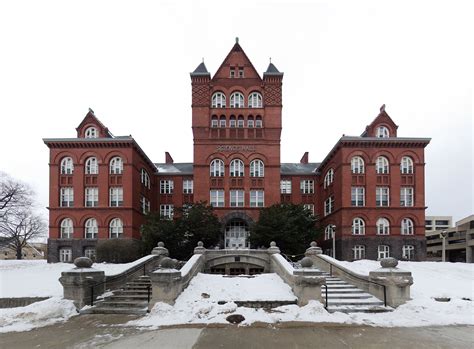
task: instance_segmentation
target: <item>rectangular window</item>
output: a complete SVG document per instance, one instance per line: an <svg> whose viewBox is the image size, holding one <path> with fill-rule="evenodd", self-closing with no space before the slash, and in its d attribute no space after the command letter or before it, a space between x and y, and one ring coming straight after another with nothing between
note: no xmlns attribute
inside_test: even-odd
<svg viewBox="0 0 474 349"><path fill-rule="evenodd" d="M254 121L253 119L249 119L247 123L248 124L248 128L253 128L254 126Z"/></svg>
<svg viewBox="0 0 474 349"><path fill-rule="evenodd" d="M314 181L312 180L301 180L300 185L301 193L304 194L313 194L314 192Z"/></svg>
<svg viewBox="0 0 474 349"><path fill-rule="evenodd" d="M400 190L400 206L405 207L412 207L413 205L413 187L402 187Z"/></svg>
<svg viewBox="0 0 474 349"><path fill-rule="evenodd" d="M390 255L390 247L386 245L379 245L378 248L378 259L388 258Z"/></svg>
<svg viewBox="0 0 474 349"><path fill-rule="evenodd" d="M304 208L310 211L313 216L314 214L314 204L304 204Z"/></svg>
<svg viewBox="0 0 474 349"><path fill-rule="evenodd" d="M281 180L280 183L280 188L281 194L291 194L292 185L291 180Z"/></svg>
<svg viewBox="0 0 474 349"><path fill-rule="evenodd" d="M233 207L244 207L244 191L242 190L231 190L230 193L230 206Z"/></svg>
<svg viewBox="0 0 474 349"><path fill-rule="evenodd" d="M226 126L226 119L222 118L219 120L219 124L220 128L225 128Z"/></svg>
<svg viewBox="0 0 474 349"><path fill-rule="evenodd" d="M213 128L217 128L218 126L218 120L215 118L214 117L211 121L211 127Z"/></svg>
<svg viewBox="0 0 474 349"><path fill-rule="evenodd" d="M229 122L229 127L234 128L236 127L236 120L235 118L231 118Z"/></svg>
<svg viewBox="0 0 474 349"><path fill-rule="evenodd" d="M163 204L161 205L160 206L160 216L165 219L172 219L174 206L169 204Z"/></svg>
<svg viewBox="0 0 474 349"><path fill-rule="evenodd" d="M85 248L84 252L84 256L89 258L93 261L95 261L96 257L96 252L95 248Z"/></svg>
<svg viewBox="0 0 474 349"><path fill-rule="evenodd" d="M211 190L210 193L210 202L211 206L216 207L224 207L224 190Z"/></svg>
<svg viewBox="0 0 474 349"><path fill-rule="evenodd" d="M183 180L183 194L193 194L193 180L191 179L186 179L188 180Z"/></svg>
<svg viewBox="0 0 474 349"><path fill-rule="evenodd" d="M142 196L140 201L141 205L142 211L143 214L147 214L149 213L151 209L150 200L149 201L146 197Z"/></svg>
<svg viewBox="0 0 474 349"><path fill-rule="evenodd" d="M110 190L110 206L113 207L119 207L123 206L123 188L121 187L111 187Z"/></svg>
<svg viewBox="0 0 474 349"><path fill-rule="evenodd" d="M238 70L239 74L239 77L242 78L244 77L244 68L239 68L239 72Z"/></svg>
<svg viewBox="0 0 474 349"><path fill-rule="evenodd" d="M235 76L235 68L230 68L230 78L234 78Z"/></svg>
<svg viewBox="0 0 474 349"><path fill-rule="evenodd" d="M70 248L60 248L59 251L59 258L60 262L65 262L67 263L72 262L72 249Z"/></svg>
<svg viewBox="0 0 474 349"><path fill-rule="evenodd" d="M365 259L365 246L363 245L355 245L353 248L353 259L356 260Z"/></svg>
<svg viewBox="0 0 474 349"><path fill-rule="evenodd" d="M365 206L365 188L363 187L352 187L351 190L351 206Z"/></svg>
<svg viewBox="0 0 474 349"><path fill-rule="evenodd" d="M85 188L85 206L88 207L97 207L98 205L98 188L96 187L89 187Z"/></svg>
<svg viewBox="0 0 474 349"><path fill-rule="evenodd" d="M62 187L60 191L60 206L63 207L73 207L74 205L74 195L73 188L71 187Z"/></svg>
<svg viewBox="0 0 474 349"><path fill-rule="evenodd" d="M238 129L239 128L243 128L244 126L244 120L243 118L239 118L237 122Z"/></svg>
<svg viewBox="0 0 474 349"><path fill-rule="evenodd" d="M332 196L325 200L324 209L324 215L326 216L332 213L334 209L334 197Z"/></svg>
<svg viewBox="0 0 474 349"><path fill-rule="evenodd" d="M403 245L402 250L402 257L407 260L413 260L415 256L415 250L413 245Z"/></svg>
<svg viewBox="0 0 474 349"><path fill-rule="evenodd" d="M161 180L160 183L160 194L173 194L174 184L173 180Z"/></svg>
<svg viewBox="0 0 474 349"><path fill-rule="evenodd" d="M251 190L250 193L250 206L253 207L264 207L264 191L262 190Z"/></svg>
<svg viewBox="0 0 474 349"><path fill-rule="evenodd" d="M389 205L389 188L387 187L377 187L376 190L376 206L381 207L388 207Z"/></svg>

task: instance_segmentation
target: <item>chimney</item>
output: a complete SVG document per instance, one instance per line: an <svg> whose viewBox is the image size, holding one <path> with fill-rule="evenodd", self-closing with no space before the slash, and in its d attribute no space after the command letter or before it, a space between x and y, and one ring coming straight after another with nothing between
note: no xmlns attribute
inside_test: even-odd
<svg viewBox="0 0 474 349"><path fill-rule="evenodd" d="M309 152L305 152L300 161L301 164L308 164Z"/></svg>
<svg viewBox="0 0 474 349"><path fill-rule="evenodd" d="M165 152L165 163L168 164L173 164L174 162L174 161L169 152Z"/></svg>

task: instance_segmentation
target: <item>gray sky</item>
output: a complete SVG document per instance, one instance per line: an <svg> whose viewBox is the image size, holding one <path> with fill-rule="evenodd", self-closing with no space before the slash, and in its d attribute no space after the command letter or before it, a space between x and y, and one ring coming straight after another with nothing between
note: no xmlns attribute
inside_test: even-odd
<svg viewBox="0 0 474 349"><path fill-rule="evenodd" d="M1 0L0 5L0 112L3 148L0 152L0 169L31 184L36 190L43 207L48 203L48 149L42 142L42 137L76 137L75 129L90 107L114 135L132 135L154 162L164 162L164 151L170 151L176 162L192 162L191 97L189 73L204 59L209 70L214 73L233 45L236 36L257 70L262 74L270 59L284 73L282 162L297 162L305 151L310 151L310 161L321 161L342 134L359 135L378 113L380 106L385 103L389 114L399 126L398 135L406 137L432 137L432 142L426 149L426 202L428 215L451 215L457 220L473 212L473 63L474 3L470 1L242 1L43 1Z"/></svg>

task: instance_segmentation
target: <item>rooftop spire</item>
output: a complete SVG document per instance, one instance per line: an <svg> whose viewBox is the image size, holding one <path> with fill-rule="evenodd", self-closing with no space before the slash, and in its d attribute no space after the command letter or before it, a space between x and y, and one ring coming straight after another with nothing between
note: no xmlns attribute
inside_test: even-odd
<svg viewBox="0 0 474 349"><path fill-rule="evenodd" d="M239 44L239 37L236 37L235 40L236 44Z"/></svg>

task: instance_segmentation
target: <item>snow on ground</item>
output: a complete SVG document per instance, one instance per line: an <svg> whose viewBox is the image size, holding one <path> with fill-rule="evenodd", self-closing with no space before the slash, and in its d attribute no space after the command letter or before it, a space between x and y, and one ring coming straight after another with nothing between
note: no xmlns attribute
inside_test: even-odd
<svg viewBox="0 0 474 349"><path fill-rule="evenodd" d="M77 314L76 309L72 301L62 299L59 297L53 297L43 301L34 303L28 306L15 308L0 309L0 333L11 332L17 332L28 331L34 328L41 327L64 321Z"/></svg>

